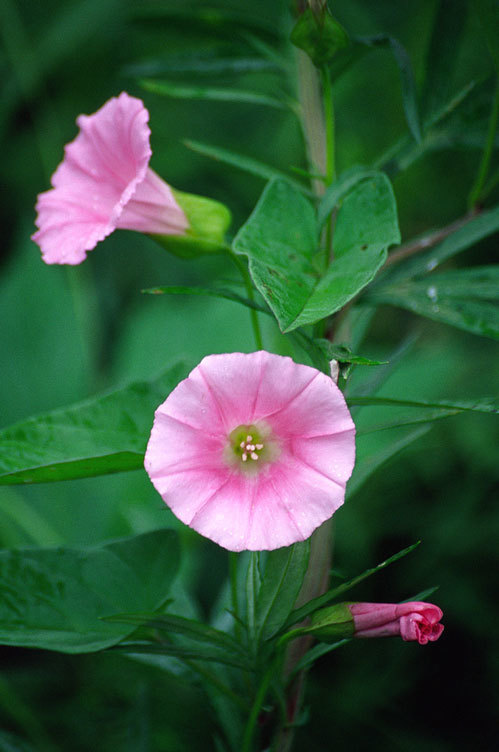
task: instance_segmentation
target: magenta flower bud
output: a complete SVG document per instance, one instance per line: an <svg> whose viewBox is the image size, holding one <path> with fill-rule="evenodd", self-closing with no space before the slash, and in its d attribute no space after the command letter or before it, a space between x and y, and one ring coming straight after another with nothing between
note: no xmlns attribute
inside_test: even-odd
<svg viewBox="0 0 499 752"><path fill-rule="evenodd" d="M441 609L433 604L422 602L408 602L399 604L373 603L352 603L348 605L354 621L354 636L359 638L370 637L396 636L400 635L404 641L417 641L421 646L437 640L443 632L444 627L440 622L443 615Z"/></svg>
<svg viewBox="0 0 499 752"><path fill-rule="evenodd" d="M374 603L354 603L342 602L316 611L311 615L310 625L292 630L284 635L285 640L308 634L323 642L333 643L340 639L352 637L372 637L401 636L404 641L417 641L422 645L438 639L443 632L444 626L439 623L442 616L442 610L433 604L422 602L411 602L398 604Z"/></svg>

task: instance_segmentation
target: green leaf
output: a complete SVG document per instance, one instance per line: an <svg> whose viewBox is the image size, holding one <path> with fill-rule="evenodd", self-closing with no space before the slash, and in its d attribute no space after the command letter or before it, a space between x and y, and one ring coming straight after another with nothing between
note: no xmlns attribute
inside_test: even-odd
<svg viewBox="0 0 499 752"><path fill-rule="evenodd" d="M287 547L278 549L269 553L256 607L256 624L258 635L261 640L267 640L273 637L279 630L287 619L299 593L307 569L310 551L310 540Z"/></svg>
<svg viewBox="0 0 499 752"><path fill-rule="evenodd" d="M333 18L325 5L318 13L310 7L301 13L291 33L290 40L295 46L306 52L316 66L320 68L331 61L337 52L349 46L349 38L347 33L340 23Z"/></svg>
<svg viewBox="0 0 499 752"><path fill-rule="evenodd" d="M462 400L449 402L445 400L430 401L410 400L402 400L385 397L367 396L352 396L347 398L347 402L349 406L383 406L424 408L431 409L453 410L457 412L467 411L489 413L494 413L499 412L499 407L496 401L491 398L480 398L473 400Z"/></svg>
<svg viewBox="0 0 499 752"><path fill-rule="evenodd" d="M226 88L217 88L211 87L179 85L171 82L146 79L139 82L142 87L150 92L169 97L174 98L194 100L198 99L203 100L268 106L280 109L286 109L287 106L285 102L276 98L257 92Z"/></svg>
<svg viewBox="0 0 499 752"><path fill-rule="evenodd" d="M474 14L478 19L497 72L499 75L499 49L498 45L499 33L499 3L495 0L473 0L472 5L474 9Z"/></svg>
<svg viewBox="0 0 499 752"><path fill-rule="evenodd" d="M301 621L317 610L327 605L347 591L369 577L410 553L421 544L419 540L417 542L401 550L376 566L365 571L361 574L344 583L309 601L301 607L293 611L287 620L285 626L286 628L291 625Z"/></svg>
<svg viewBox="0 0 499 752"><path fill-rule="evenodd" d="M132 625L136 628L141 626L145 626L156 629L159 633L178 634L185 638L196 641L208 643L212 645L238 654L245 655L245 649L230 635L194 619L189 619L179 615L166 613L162 614L148 613L120 613L106 617L105 621L112 623L119 623Z"/></svg>
<svg viewBox="0 0 499 752"><path fill-rule="evenodd" d="M0 431L0 484L47 482L94 476L141 468L155 409L188 372L184 363L178 363L169 369L158 379L152 382L139 382L112 393L96 397L70 407L56 410L18 423Z"/></svg>
<svg viewBox="0 0 499 752"><path fill-rule="evenodd" d="M383 287L396 281L403 280L426 274L434 270L445 261L470 247L499 230L499 206L482 213L465 224L446 238L434 248L408 259L402 263L388 269L375 283L376 293Z"/></svg>
<svg viewBox="0 0 499 752"><path fill-rule="evenodd" d="M499 412L499 405L492 399L482 398L475 400L459 401L455 404L444 401L430 402L422 402L407 400L401 400L379 397L361 397L351 397L347 401L350 406L368 406L411 407L410 412L402 414L398 414L393 418L381 424L357 424L357 436L368 433L403 426L431 422L464 412L470 412L495 413Z"/></svg>
<svg viewBox="0 0 499 752"><path fill-rule="evenodd" d="M251 668L246 658L229 652L224 648L217 648L212 646L199 644L193 645L184 645L173 643L126 642L112 648L113 652L121 652L129 654L164 655L173 657L186 661L196 660L220 663L226 665L247 670Z"/></svg>
<svg viewBox="0 0 499 752"><path fill-rule="evenodd" d="M498 303L499 279L499 267L487 266L432 275L426 279L404 282L391 286L387 285L373 292L369 299L377 303L386 303L400 307L442 323L446 323L467 331L496 339L499 338L499 307Z"/></svg>
<svg viewBox="0 0 499 752"><path fill-rule="evenodd" d="M213 54L200 52L201 53L188 54L168 55L125 65L123 69L124 75L139 78L164 74L186 76L192 75L198 78L202 76L208 77L221 76L238 76L249 73L258 73L264 71L278 71L281 67L270 61L256 57L219 57Z"/></svg>
<svg viewBox="0 0 499 752"><path fill-rule="evenodd" d="M426 75L422 97L422 107L426 120L440 109L443 103L449 100L456 66L456 58L459 52L468 14L468 0L439 0L425 66Z"/></svg>
<svg viewBox="0 0 499 752"><path fill-rule="evenodd" d="M260 556L258 551L251 551L249 555L249 559L245 583L246 605L246 617L249 639L251 643L255 639L256 615L256 605L261 584L260 569Z"/></svg>
<svg viewBox="0 0 499 752"><path fill-rule="evenodd" d="M227 149L202 143L198 141L188 140L183 140L184 145L191 150L210 158L230 165L268 181L274 179L285 180L296 187L300 191L308 195L313 195L311 190L305 184L293 179L285 173L278 169L247 156Z"/></svg>
<svg viewBox="0 0 499 752"><path fill-rule="evenodd" d="M203 296L207 296L221 298L236 302L263 313L270 314L270 311L265 307L227 288L209 288L189 286L159 286L161 287L150 288L142 290L142 293L156 295L167 294L171 294Z"/></svg>
<svg viewBox="0 0 499 752"><path fill-rule="evenodd" d="M370 46L386 48L390 50L399 69L401 79L403 104L406 120L412 135L418 144L421 140L421 127L418 107L416 87L410 59L405 49L399 41L390 35L381 34L377 36L357 38L357 41Z"/></svg>
<svg viewBox="0 0 499 752"><path fill-rule="evenodd" d="M184 26L191 35L195 29L205 37L226 37L232 41L240 35L253 32L261 36L265 35L276 42L279 37L279 31L272 21L272 17L255 11L249 6L242 9L232 8L224 8L219 4L209 5L205 3L196 7L194 11L188 4L172 4L168 5L154 1L137 3L132 6L132 17L142 22L149 22L154 25L155 30L164 27L171 31L173 24L176 29Z"/></svg>
<svg viewBox="0 0 499 752"><path fill-rule="evenodd" d="M266 187L253 213L234 239L234 252L248 256L250 273L258 289L274 313L283 332L288 332L302 325L315 322L337 311L370 282L385 260L388 246L399 241L395 201L390 183L384 175L380 174L355 186L345 199L336 219L334 242L334 259L321 279L316 270L317 237L318 233L312 206L289 182L275 181Z"/></svg>
<svg viewBox="0 0 499 752"><path fill-rule="evenodd" d="M375 162L373 166L385 171L391 176L406 169L429 152L454 148L477 149L482 150L486 139L495 87L495 81L490 79L479 83L471 80L458 92L445 102L425 121L423 140L417 144L408 135L403 137ZM494 140L494 148L499 148L499 134Z"/></svg>
<svg viewBox="0 0 499 752"><path fill-rule="evenodd" d="M372 442L365 440L369 437L359 435L356 440L356 463L351 477L347 484L346 495L347 500L352 497L364 484L371 475L389 460L393 459L397 455L410 444L425 434L430 430L430 426L423 426L402 435L398 434L396 438L391 438L384 444L378 441L374 447Z"/></svg>
<svg viewBox="0 0 499 752"><path fill-rule="evenodd" d="M302 657L293 670L293 675L297 675L302 671L307 670L321 657L346 644L349 643L351 638L345 638L331 644L322 643L314 646Z"/></svg>
<svg viewBox="0 0 499 752"><path fill-rule="evenodd" d="M0 552L0 644L47 649L68 653L82 653L100 650L115 644L133 631L129 625L109 623L101 619L119 611L154 611L165 602L179 563L179 550L175 533L168 530L161 530L87 549L78 550L69 548L4 550Z"/></svg>
<svg viewBox="0 0 499 752"><path fill-rule="evenodd" d="M426 601L430 597L439 589L438 584L437 586L433 586L426 589L418 593L411 596L403 601L402 602Z"/></svg>
<svg viewBox="0 0 499 752"><path fill-rule="evenodd" d="M336 360L341 363L347 363L372 366L379 365L384 365L388 363L388 361L373 360L365 357L353 354L348 346L341 344L334 344L328 340L319 338L313 340L322 350L325 354L328 360Z"/></svg>
<svg viewBox="0 0 499 752"><path fill-rule="evenodd" d="M321 229L322 227L333 210L348 193L361 181L378 176L379 172L359 166L355 166L343 172L333 183L331 183L327 188L320 202L317 213L318 224Z"/></svg>

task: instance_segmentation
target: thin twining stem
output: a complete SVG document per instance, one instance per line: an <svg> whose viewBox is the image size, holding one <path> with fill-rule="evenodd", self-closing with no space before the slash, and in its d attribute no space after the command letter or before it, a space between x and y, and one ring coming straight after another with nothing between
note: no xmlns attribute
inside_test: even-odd
<svg viewBox="0 0 499 752"><path fill-rule="evenodd" d="M401 246L397 250L390 254L384 266L386 267L410 257L436 245L447 237L463 227L476 217L479 212L477 209L472 209L463 217L440 229L422 237L413 240Z"/></svg>

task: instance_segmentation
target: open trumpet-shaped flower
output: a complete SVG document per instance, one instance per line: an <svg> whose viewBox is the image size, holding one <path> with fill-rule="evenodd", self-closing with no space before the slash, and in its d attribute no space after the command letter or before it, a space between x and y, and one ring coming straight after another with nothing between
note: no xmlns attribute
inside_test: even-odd
<svg viewBox="0 0 499 752"><path fill-rule="evenodd" d="M151 157L149 119L149 114L142 101L123 92L119 97L110 99L93 116L80 115L77 120L80 131L76 138L66 146L64 159L52 177L52 189L39 195L36 207L38 213L36 224L39 229L32 237L42 250L43 260L47 263L79 265L94 246L118 228L162 235L183 235L189 225L185 215L173 196L171 188L148 166Z"/></svg>
<svg viewBox="0 0 499 752"><path fill-rule="evenodd" d="M304 540L343 503L346 483L353 469L355 454L355 428L341 392L329 377L313 368L295 363L289 358L262 351L249 354L236 353L207 356L157 409L145 459L145 467L155 487L178 518L202 534L230 550L270 550Z"/></svg>

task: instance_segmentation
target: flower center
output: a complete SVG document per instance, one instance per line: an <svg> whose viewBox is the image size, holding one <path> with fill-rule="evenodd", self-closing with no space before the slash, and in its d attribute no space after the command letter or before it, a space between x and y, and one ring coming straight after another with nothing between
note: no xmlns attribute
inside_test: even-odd
<svg viewBox="0 0 499 752"><path fill-rule="evenodd" d="M261 466L276 459L280 452L279 446L268 425L264 423L237 426L229 435L227 444L224 451L224 457L229 464L238 468L243 472L250 473L258 472Z"/></svg>

